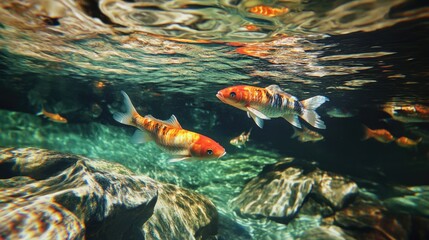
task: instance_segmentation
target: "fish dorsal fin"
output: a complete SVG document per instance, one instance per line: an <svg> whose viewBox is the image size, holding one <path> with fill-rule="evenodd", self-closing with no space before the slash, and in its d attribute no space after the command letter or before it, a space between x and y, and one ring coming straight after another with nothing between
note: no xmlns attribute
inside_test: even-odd
<svg viewBox="0 0 429 240"><path fill-rule="evenodd" d="M169 119L165 120L161 120L156 118L151 115L146 115L145 118L148 118L159 122L164 124L175 128L182 129L181 125L180 124L175 116L176 115L171 115L171 117Z"/></svg>
<svg viewBox="0 0 429 240"><path fill-rule="evenodd" d="M180 124L175 116L176 115L171 115L171 116L168 120L162 121L164 123L173 127L177 128L182 129L181 125Z"/></svg>
<svg viewBox="0 0 429 240"><path fill-rule="evenodd" d="M274 84L273 85L269 85L269 86L265 88L273 93L285 93L278 85Z"/></svg>
<svg viewBox="0 0 429 240"><path fill-rule="evenodd" d="M283 91L278 85L274 84L273 85L269 85L269 86L264 89L266 89L272 94L281 94L286 96L292 99L297 101L298 99L296 97L289 94Z"/></svg>

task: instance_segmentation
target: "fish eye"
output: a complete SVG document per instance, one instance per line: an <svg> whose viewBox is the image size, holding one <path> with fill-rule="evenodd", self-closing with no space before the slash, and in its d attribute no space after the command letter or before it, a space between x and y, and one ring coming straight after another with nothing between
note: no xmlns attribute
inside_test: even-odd
<svg viewBox="0 0 429 240"><path fill-rule="evenodd" d="M207 154L210 155L214 154L213 153L213 152L210 148L208 151L207 149Z"/></svg>
<svg viewBox="0 0 429 240"><path fill-rule="evenodd" d="M231 95L229 96L234 98L236 95L236 93L235 92L231 92L230 94Z"/></svg>

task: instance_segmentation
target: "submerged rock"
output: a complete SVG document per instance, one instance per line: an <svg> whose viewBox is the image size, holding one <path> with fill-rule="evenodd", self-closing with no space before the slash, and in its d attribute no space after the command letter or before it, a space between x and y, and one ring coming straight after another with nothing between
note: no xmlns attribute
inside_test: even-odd
<svg viewBox="0 0 429 240"><path fill-rule="evenodd" d="M241 215L257 218L264 217L280 222L288 222L295 216L304 204L312 204L306 208L306 214L317 214L324 215L332 213L332 209L340 209L344 207L348 201L356 195L358 191L357 184L341 176L329 172L323 171L312 165L304 162L294 161L282 161L275 164L266 166L262 172L245 186L238 197L234 199L232 203ZM317 206L324 206L320 210L312 205Z"/></svg>
<svg viewBox="0 0 429 240"><path fill-rule="evenodd" d="M120 164L103 161L97 161L79 156L32 148L15 149L11 148L2 148L0 152L0 239L35 238L46 239L58 236L71 239L202 239L215 235L217 230L217 211L213 204L203 196L173 185L160 183L146 176L136 176Z"/></svg>
<svg viewBox="0 0 429 240"><path fill-rule="evenodd" d="M153 215L149 219L143 226L144 240L157 239L206 239L210 236L215 236L217 232L218 217L216 208L209 200L201 195L171 184L163 184L158 187L159 197L155 207Z"/></svg>
<svg viewBox="0 0 429 240"><path fill-rule="evenodd" d="M382 206L369 203L356 203L344 210L337 212L335 216L335 224L346 229L354 229L356 235L360 236L365 235L365 238L376 239L406 239L407 235L406 230L394 216L386 211L386 209Z"/></svg>
<svg viewBox="0 0 429 240"><path fill-rule="evenodd" d="M320 196L324 202L326 202L335 209L342 209L349 200L357 194L358 190L357 184L349 179L343 177L337 174L318 170L312 172L309 176L314 180L314 186L313 191L316 196Z"/></svg>
<svg viewBox="0 0 429 240"><path fill-rule="evenodd" d="M353 240L356 238L349 236L346 232L345 234L344 230L339 227L335 226L320 226L322 227L313 228L306 231L299 239L300 240L310 240L314 239L321 240Z"/></svg>

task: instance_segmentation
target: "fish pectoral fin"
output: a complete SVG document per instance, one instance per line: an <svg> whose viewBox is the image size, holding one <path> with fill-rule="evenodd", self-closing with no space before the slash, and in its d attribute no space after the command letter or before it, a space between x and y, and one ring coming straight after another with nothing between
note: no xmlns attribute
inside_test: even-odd
<svg viewBox="0 0 429 240"><path fill-rule="evenodd" d="M285 114L287 115L283 115L283 118L287 121L294 126L298 128L301 128L301 124L300 123L297 115L291 114Z"/></svg>
<svg viewBox="0 0 429 240"><path fill-rule="evenodd" d="M269 120L272 119L266 116L266 115L259 111L253 108L248 106L247 109L249 112L258 117L264 120Z"/></svg>
<svg viewBox="0 0 429 240"><path fill-rule="evenodd" d="M168 160L169 162L170 163L182 161L190 159L192 157L186 156L185 157L181 157L173 158Z"/></svg>
<svg viewBox="0 0 429 240"><path fill-rule="evenodd" d="M299 132L300 134L299 129L298 131L296 127L293 127L294 132L292 136L291 137L292 139L295 138L299 137Z"/></svg>
<svg viewBox="0 0 429 240"><path fill-rule="evenodd" d="M252 119L253 119L257 126L261 128L262 129L264 124L263 120L257 116L252 113L249 113L248 111L248 116L249 114Z"/></svg>
<svg viewBox="0 0 429 240"><path fill-rule="evenodd" d="M148 142L152 140L151 136L146 132L140 130L136 130L131 138L132 143L137 144L147 143Z"/></svg>

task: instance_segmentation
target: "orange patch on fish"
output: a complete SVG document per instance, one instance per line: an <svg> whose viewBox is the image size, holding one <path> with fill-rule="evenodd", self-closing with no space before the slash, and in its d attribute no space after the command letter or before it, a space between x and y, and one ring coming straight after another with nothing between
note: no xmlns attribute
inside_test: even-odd
<svg viewBox="0 0 429 240"><path fill-rule="evenodd" d="M101 89L105 87L106 86L104 82L102 81L98 81L96 82L95 82L94 86L99 89Z"/></svg>
<svg viewBox="0 0 429 240"><path fill-rule="evenodd" d="M285 7L280 8L276 8L268 6L262 5L257 5L259 6L250 7L252 8L248 9L248 12L268 17L275 17L289 12L289 9Z"/></svg>
<svg viewBox="0 0 429 240"><path fill-rule="evenodd" d="M249 24L244 26L246 30L251 31L259 31L260 29L261 28L257 26L252 24Z"/></svg>

